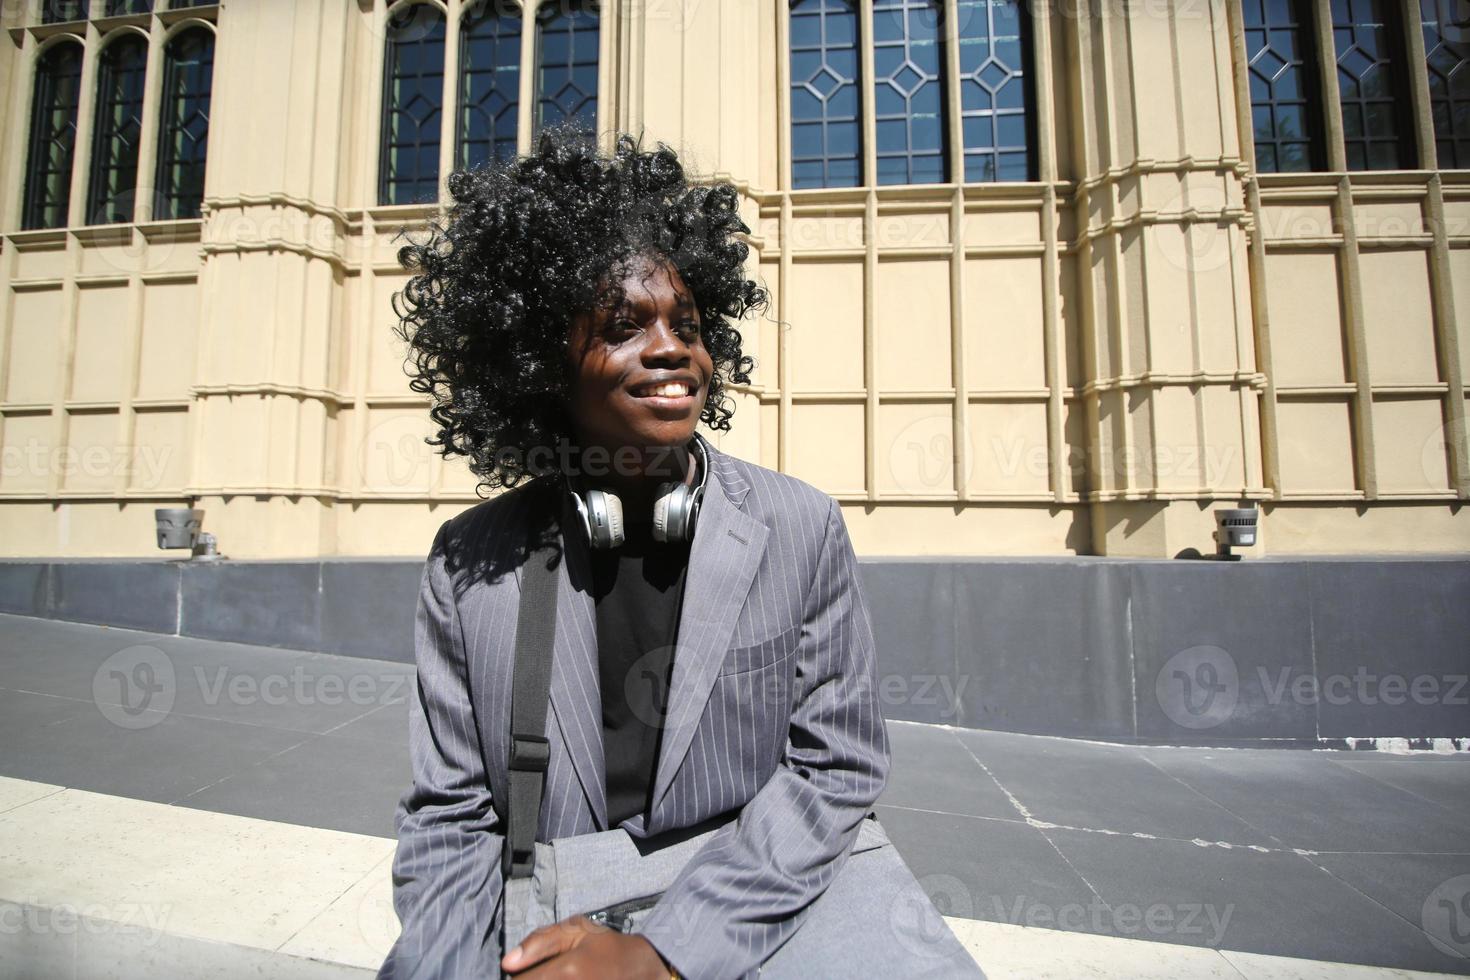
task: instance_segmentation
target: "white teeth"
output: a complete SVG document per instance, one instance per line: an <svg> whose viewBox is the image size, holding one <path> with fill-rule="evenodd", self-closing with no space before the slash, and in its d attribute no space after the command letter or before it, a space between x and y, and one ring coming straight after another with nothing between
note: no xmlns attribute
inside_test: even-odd
<svg viewBox="0 0 1470 980"><path fill-rule="evenodd" d="M670 383L642 390L646 396L673 397L682 397L689 394L689 389L687 385L682 383Z"/></svg>

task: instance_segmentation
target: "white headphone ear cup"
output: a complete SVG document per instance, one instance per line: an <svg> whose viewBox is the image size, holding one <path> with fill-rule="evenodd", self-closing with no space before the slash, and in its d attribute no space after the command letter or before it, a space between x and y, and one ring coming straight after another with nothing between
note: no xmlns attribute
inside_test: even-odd
<svg viewBox="0 0 1470 980"><path fill-rule="evenodd" d="M687 529L688 536L692 539L697 525L697 517L702 504L705 489L702 483L690 496L690 501L688 506Z"/></svg>
<svg viewBox="0 0 1470 980"><path fill-rule="evenodd" d="M613 493L602 492L607 518L607 542L606 547L613 548L620 547L625 541L624 527L624 517L621 499Z"/></svg>
<svg viewBox="0 0 1470 980"><path fill-rule="evenodd" d="M589 545L592 549L605 549L613 546L613 520L610 501L611 495L599 490L592 489L585 492L590 524Z"/></svg>
<svg viewBox="0 0 1470 980"><path fill-rule="evenodd" d="M592 543L592 528L587 505L581 493L571 490L570 494L588 542Z"/></svg>
<svg viewBox="0 0 1470 980"><path fill-rule="evenodd" d="M669 520L671 501L679 485L671 482L660 483L653 505L652 528L652 534L655 541L664 542L672 540L670 533Z"/></svg>

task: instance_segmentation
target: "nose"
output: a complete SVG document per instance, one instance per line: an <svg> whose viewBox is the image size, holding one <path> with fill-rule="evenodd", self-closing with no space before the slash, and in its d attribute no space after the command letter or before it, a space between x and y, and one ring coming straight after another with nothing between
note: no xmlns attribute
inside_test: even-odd
<svg viewBox="0 0 1470 980"><path fill-rule="evenodd" d="M685 363L691 360L689 346L673 327L668 317L660 316L650 327L647 334L648 339L643 350L644 361Z"/></svg>

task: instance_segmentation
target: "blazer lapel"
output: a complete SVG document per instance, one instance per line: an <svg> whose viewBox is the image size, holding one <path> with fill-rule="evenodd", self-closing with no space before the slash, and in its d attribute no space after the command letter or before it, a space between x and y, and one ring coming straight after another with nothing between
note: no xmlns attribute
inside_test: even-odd
<svg viewBox="0 0 1470 980"><path fill-rule="evenodd" d="M650 815L650 829L659 830L664 799L688 751L747 596L767 545L768 526L747 515L739 506L749 488L728 466L727 457L705 441L711 471L697 520L686 577L667 707L660 747Z"/></svg>

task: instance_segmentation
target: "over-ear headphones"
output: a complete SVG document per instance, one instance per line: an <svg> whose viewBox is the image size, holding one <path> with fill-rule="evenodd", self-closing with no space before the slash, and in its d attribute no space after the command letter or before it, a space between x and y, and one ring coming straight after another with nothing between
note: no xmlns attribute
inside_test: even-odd
<svg viewBox="0 0 1470 980"><path fill-rule="evenodd" d="M655 540L662 542L680 542L692 540L708 477L708 457L703 440L697 434L693 440L693 456L697 458L700 476L696 487L685 482L667 481L659 485L653 505L652 533ZM568 479L568 488L591 549L607 549L620 547L625 541L623 508L621 499L610 490L578 488L578 481Z"/></svg>

